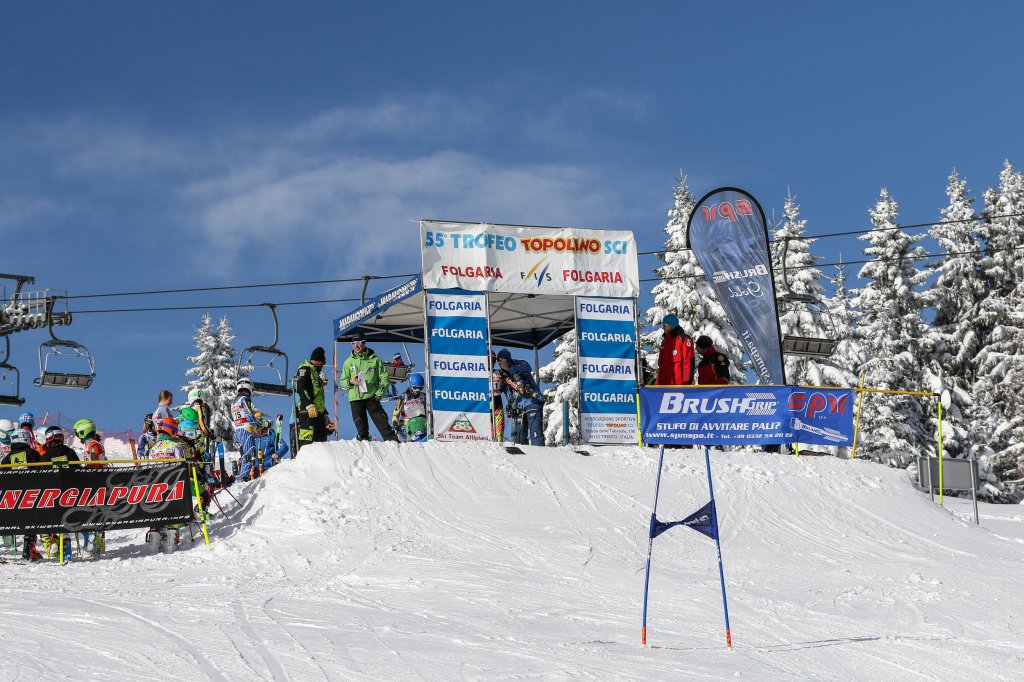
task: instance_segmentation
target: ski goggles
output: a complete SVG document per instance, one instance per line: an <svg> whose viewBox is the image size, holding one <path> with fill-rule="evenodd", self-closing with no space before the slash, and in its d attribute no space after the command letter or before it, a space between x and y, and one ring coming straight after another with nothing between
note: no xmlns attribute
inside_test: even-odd
<svg viewBox="0 0 1024 682"><path fill-rule="evenodd" d="M365 346L365 341L363 340L355 340L351 342L352 346L356 348Z"/></svg>

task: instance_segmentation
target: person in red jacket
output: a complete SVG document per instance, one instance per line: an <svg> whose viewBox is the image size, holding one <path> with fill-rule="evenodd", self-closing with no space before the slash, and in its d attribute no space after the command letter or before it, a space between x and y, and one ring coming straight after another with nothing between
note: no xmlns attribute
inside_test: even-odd
<svg viewBox="0 0 1024 682"><path fill-rule="evenodd" d="M663 324L664 336L659 354L658 371L656 385L686 385L694 383L694 362L695 356L693 339L682 330L677 316L670 313L664 317Z"/></svg>
<svg viewBox="0 0 1024 682"><path fill-rule="evenodd" d="M716 350L710 337L703 335L696 340L696 348L701 357L697 367L698 381L699 385L725 385L729 383L729 361L726 355Z"/></svg>

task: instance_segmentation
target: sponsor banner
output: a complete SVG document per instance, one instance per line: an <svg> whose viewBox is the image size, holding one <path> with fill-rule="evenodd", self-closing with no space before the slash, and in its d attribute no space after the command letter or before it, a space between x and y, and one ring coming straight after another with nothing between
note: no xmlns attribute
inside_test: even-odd
<svg viewBox="0 0 1024 682"><path fill-rule="evenodd" d="M809 389L785 386L724 386L712 388L675 388L645 387L641 389L641 417L644 442L651 444L751 445L799 443L841 446L851 444L853 431L852 391L848 389Z"/></svg>
<svg viewBox="0 0 1024 682"><path fill-rule="evenodd" d="M488 367L487 306L484 294L456 290L442 293L428 292L426 299L428 348L427 361L429 384L428 394L433 422L434 436L437 440L491 440L491 413L490 374Z"/></svg>
<svg viewBox="0 0 1024 682"><path fill-rule="evenodd" d="M429 289L461 288L465 290L554 295L595 295L633 298L639 294L639 274L635 241L632 232L568 228L547 228L421 221L420 228L423 287Z"/></svg>
<svg viewBox="0 0 1024 682"><path fill-rule="evenodd" d="M333 329L333 338L338 339L353 330L364 322L375 317L378 312L400 301L407 299L421 291L421 278L418 276L398 286L391 289L349 313L334 320Z"/></svg>
<svg viewBox="0 0 1024 682"><path fill-rule="evenodd" d="M192 515L192 482L188 465L183 461L138 467L106 468L71 467L59 469L33 467L0 469L0 532L9 534L132 528L189 521Z"/></svg>
<svg viewBox="0 0 1024 682"><path fill-rule="evenodd" d="M710 193L701 199L691 214L687 229L687 241L734 327L761 384L784 385L785 381L775 288L768 244L767 229L763 212L759 204L750 194L736 188L721 188Z"/></svg>
<svg viewBox="0 0 1024 682"><path fill-rule="evenodd" d="M636 335L633 299L578 297L576 301L578 365L580 388L580 417L581 439L589 443L631 443L636 441L637 426L636 407Z"/></svg>

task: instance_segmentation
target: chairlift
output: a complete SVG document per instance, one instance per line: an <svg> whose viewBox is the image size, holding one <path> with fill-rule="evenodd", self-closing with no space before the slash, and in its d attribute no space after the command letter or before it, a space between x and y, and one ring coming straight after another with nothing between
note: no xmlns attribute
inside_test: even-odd
<svg viewBox="0 0 1024 682"><path fill-rule="evenodd" d="M245 348L239 355L238 368L238 375L241 376L242 368L247 365L252 365L255 370L259 370L265 374L270 373L277 377L277 383L253 380L253 394L291 396L292 390L288 383L288 359L286 354L276 347L278 340L278 323L275 304L265 303L272 315L274 324L274 340L269 346L256 345ZM283 370L279 367L274 363L283 363ZM254 358L259 358L261 362L254 362Z"/></svg>
<svg viewBox="0 0 1024 682"><path fill-rule="evenodd" d="M789 238L783 241L783 251L781 259L783 293L777 297L780 316L788 312L806 313L810 315L816 328L824 330L826 335L819 337L810 337L785 334L782 339L782 350L783 354L822 358L830 357L834 352L837 344L835 324L826 304L817 296L807 293L794 293L790 286L786 266Z"/></svg>
<svg viewBox="0 0 1024 682"><path fill-rule="evenodd" d="M56 338L53 329L53 324L70 324L72 318L70 312L54 313L53 309L56 301L60 296L46 296L46 320L51 339L40 344L39 353L40 375L33 383L37 386L42 387L88 389L95 378L95 371L93 358L86 347L74 341ZM59 358L74 357L74 363L88 368L88 372L73 372L61 371L53 368L54 364L62 364ZM80 364L83 360L85 365Z"/></svg>
<svg viewBox="0 0 1024 682"><path fill-rule="evenodd" d="M20 406L24 404L25 399L20 396L20 374L19 370L8 362L10 355L10 336L4 335L6 351L3 359L0 363L0 405ZM13 393L3 390L6 387L13 387ZM13 371L13 379L8 378Z"/></svg>

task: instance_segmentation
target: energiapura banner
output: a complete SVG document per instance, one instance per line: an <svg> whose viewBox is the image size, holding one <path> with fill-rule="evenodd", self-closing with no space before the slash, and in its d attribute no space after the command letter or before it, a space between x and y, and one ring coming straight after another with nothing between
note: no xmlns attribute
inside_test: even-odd
<svg viewBox="0 0 1024 682"><path fill-rule="evenodd" d="M580 433L582 442L612 444L633 443L637 442L637 416L636 331L633 299L594 298L578 297L576 304L577 339L580 392Z"/></svg>
<svg viewBox="0 0 1024 682"><path fill-rule="evenodd" d="M69 467L58 469L32 467L0 469L0 533L29 533L131 528L189 521L192 515L192 482L187 463L183 461L142 467L100 468Z"/></svg>
<svg viewBox="0 0 1024 682"><path fill-rule="evenodd" d="M639 275L635 241L632 232L566 228L545 228L424 221L420 223L423 288L427 289L458 288L474 291L521 293L541 295L591 295L632 298L639 295Z"/></svg>
<svg viewBox="0 0 1024 682"><path fill-rule="evenodd" d="M491 440L490 370L488 364L488 327L486 298L484 294L457 290L442 292L428 292L426 296L428 355L429 396L435 439L448 441Z"/></svg>
<svg viewBox="0 0 1024 682"><path fill-rule="evenodd" d="M853 439L853 389L795 387L791 386L722 386L677 388L645 387L641 389L641 417L644 442L648 444L750 445L799 443L832 446L849 446Z"/></svg>
<svg viewBox="0 0 1024 682"><path fill-rule="evenodd" d="M767 229L763 212L756 199L742 190L734 188L722 188L705 195L691 213L687 229L687 241L733 325L761 384L784 385L785 381L774 280L768 245Z"/></svg>

